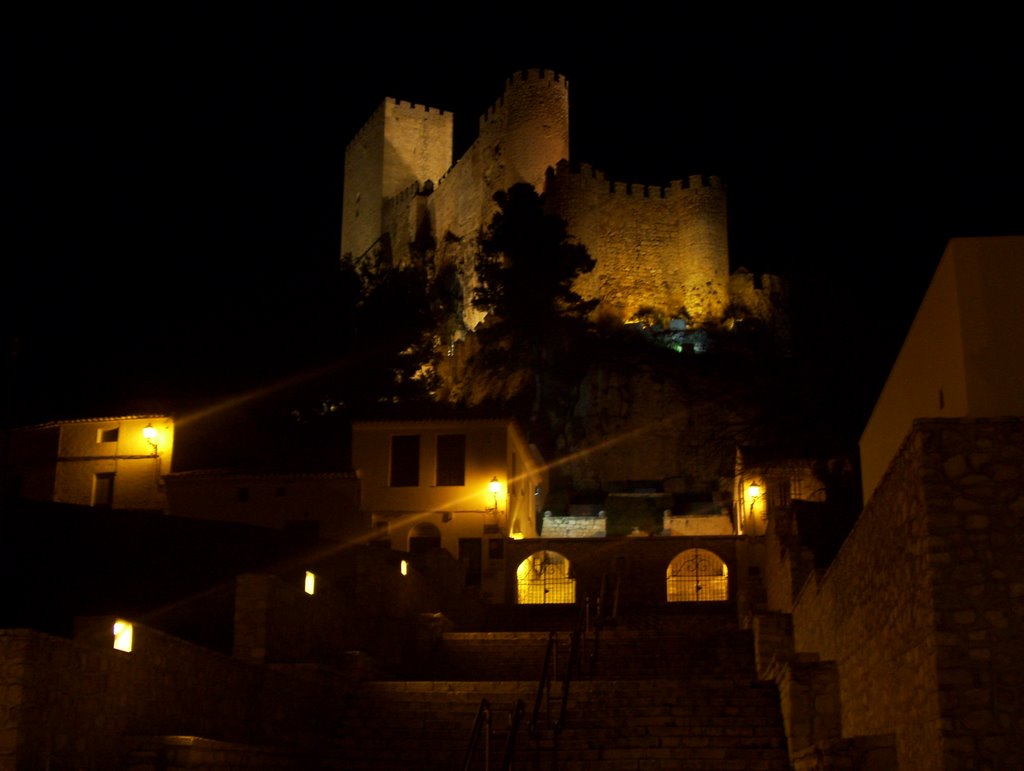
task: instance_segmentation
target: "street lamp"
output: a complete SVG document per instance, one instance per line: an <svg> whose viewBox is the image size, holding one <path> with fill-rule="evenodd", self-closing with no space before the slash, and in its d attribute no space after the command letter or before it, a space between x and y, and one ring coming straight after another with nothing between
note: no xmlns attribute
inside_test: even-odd
<svg viewBox="0 0 1024 771"><path fill-rule="evenodd" d="M157 440L158 436L158 431L150 423L142 429L143 436L148 443L152 446L154 455L158 455L158 444Z"/></svg>
<svg viewBox="0 0 1024 771"><path fill-rule="evenodd" d="M492 477L492 478L489 484L489 489L493 496L494 504L493 508L496 516L498 512L498 497L501 487L500 483L496 475Z"/></svg>
<svg viewBox="0 0 1024 771"><path fill-rule="evenodd" d="M749 520L752 529L756 520L755 506L758 500L763 495L763 490L761 486L755 482L749 485L747 489L747 495L750 502L749 507Z"/></svg>

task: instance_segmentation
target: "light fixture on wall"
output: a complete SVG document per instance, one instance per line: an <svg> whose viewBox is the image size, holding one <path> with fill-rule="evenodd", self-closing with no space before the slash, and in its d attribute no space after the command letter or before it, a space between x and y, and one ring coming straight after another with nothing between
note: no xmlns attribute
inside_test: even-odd
<svg viewBox="0 0 1024 771"><path fill-rule="evenodd" d="M493 510L496 516L498 512L498 496L501 489L501 485L496 475L492 477L492 478L489 484L489 490L493 496L493 503L494 501Z"/></svg>
<svg viewBox="0 0 1024 771"><path fill-rule="evenodd" d="M756 482L752 482L747 488L747 497L749 501L749 519L752 528L755 518L755 507L758 501L763 495L763 488Z"/></svg>
<svg viewBox="0 0 1024 771"><path fill-rule="evenodd" d="M154 456L158 455L158 433L157 429L153 427L151 423L148 423L142 430L143 436L153 449L153 454Z"/></svg>

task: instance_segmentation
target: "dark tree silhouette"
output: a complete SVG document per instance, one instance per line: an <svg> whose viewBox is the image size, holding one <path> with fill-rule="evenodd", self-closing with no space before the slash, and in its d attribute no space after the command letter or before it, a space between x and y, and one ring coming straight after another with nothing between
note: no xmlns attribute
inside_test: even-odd
<svg viewBox="0 0 1024 771"><path fill-rule="evenodd" d="M533 383L529 422L535 436L557 428L586 368L585 341L592 328L588 319L599 300L585 300L571 288L577 276L590 272L596 264L583 245L571 241L564 220L546 213L540 196L531 185L519 184L494 196L499 208L482 239L475 267L479 283L472 300L474 307L488 312L487 320L477 330L480 349L469 369L478 382Z"/></svg>
<svg viewBox="0 0 1024 771"><path fill-rule="evenodd" d="M544 212L540 196L531 185L519 184L494 196L499 208L481 242L481 251L475 263L479 284L474 293L473 306L495 316L492 328L523 343L532 344L549 339L553 330L572 322L584 321L597 304L597 300L585 300L571 288L577 276L591 271L595 264L584 246L570 241L564 220Z"/></svg>

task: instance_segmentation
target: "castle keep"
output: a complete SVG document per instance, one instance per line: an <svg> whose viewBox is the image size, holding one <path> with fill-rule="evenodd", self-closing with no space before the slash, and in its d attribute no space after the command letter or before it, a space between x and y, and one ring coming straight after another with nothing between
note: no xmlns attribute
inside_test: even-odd
<svg viewBox="0 0 1024 771"><path fill-rule="evenodd" d="M641 308L669 319L683 317L698 324L721 319L730 301L725 190L719 178L696 175L659 187L615 181L588 165L570 168L568 80L546 70L526 70L508 78L503 95L480 117L478 137L461 157L453 160L453 114L438 109L389 99L380 106L346 149L341 251L358 262L405 264L424 259L432 270L450 264L457 269L464 297L471 297L477 240L496 210L492 195L517 183L529 183L543 194L547 210L567 221L569 235L585 245L596 262L595 270L579 279L576 290L587 299L601 298L598 314L630 321ZM466 303L464 322L469 329L483 318Z"/></svg>

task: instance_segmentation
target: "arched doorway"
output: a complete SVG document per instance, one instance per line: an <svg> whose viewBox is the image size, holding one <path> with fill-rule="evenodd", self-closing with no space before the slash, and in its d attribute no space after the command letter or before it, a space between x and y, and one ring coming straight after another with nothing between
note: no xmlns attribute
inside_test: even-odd
<svg viewBox="0 0 1024 771"><path fill-rule="evenodd" d="M569 561L562 555L553 551L540 551L532 554L520 563L517 569L517 604L558 604L575 602L575 579L571 577Z"/></svg>
<svg viewBox="0 0 1024 771"><path fill-rule="evenodd" d="M679 554L671 561L666 572L667 602L695 602L724 601L728 599L728 567L715 553L702 549L690 549Z"/></svg>
<svg viewBox="0 0 1024 771"><path fill-rule="evenodd" d="M427 522L419 522L410 530L408 540L408 551L413 554L422 553L437 548L441 548L441 535L439 530L434 524Z"/></svg>

